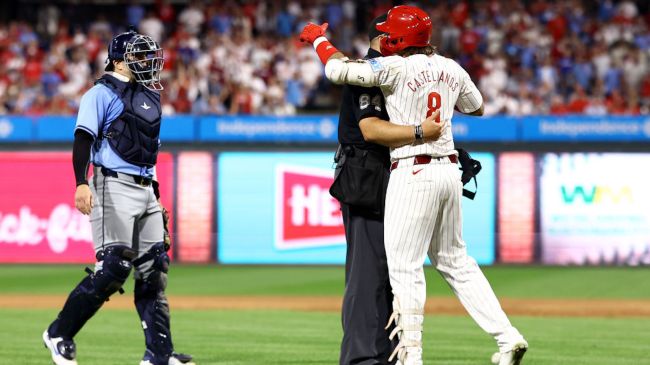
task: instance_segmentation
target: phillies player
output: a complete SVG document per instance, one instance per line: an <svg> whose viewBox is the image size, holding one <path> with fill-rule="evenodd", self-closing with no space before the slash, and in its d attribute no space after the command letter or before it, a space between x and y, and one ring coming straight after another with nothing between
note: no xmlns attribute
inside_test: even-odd
<svg viewBox="0 0 650 365"><path fill-rule="evenodd" d="M386 21L377 25L377 29L386 34L381 43L381 51L384 57L367 60L350 61L324 37L327 25L308 24L302 31L301 40L311 43L324 64L327 78L335 83L380 87L385 97L387 110L393 123L412 126L416 143L391 149L392 170L386 198L385 225L385 242L391 286L395 297L393 319L397 325L390 337L397 335L400 341L393 355L398 357L398 365L422 365L422 333L426 292L423 266L427 253L436 268L445 279L468 312L480 327L496 339L500 351L493 356L493 363L501 365L519 365L528 346L522 335L512 326L483 274L474 259L468 256L462 236L461 207L462 184L459 176L452 134L451 119L455 108L462 113L479 116L483 114L482 96L465 70L454 61L436 54L429 42L432 30L431 20L423 10L411 6L396 6L390 10ZM438 119L447 121L438 140L431 142L423 141L420 120L440 110Z"/></svg>

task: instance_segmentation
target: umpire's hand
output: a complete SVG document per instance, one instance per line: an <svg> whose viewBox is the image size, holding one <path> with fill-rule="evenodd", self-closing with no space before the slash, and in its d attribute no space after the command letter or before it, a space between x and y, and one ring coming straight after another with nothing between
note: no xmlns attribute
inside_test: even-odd
<svg viewBox="0 0 650 365"><path fill-rule="evenodd" d="M94 205L94 202L91 190L87 184L81 184L77 186L75 193L75 206L82 214L86 215L90 214L91 211Z"/></svg>

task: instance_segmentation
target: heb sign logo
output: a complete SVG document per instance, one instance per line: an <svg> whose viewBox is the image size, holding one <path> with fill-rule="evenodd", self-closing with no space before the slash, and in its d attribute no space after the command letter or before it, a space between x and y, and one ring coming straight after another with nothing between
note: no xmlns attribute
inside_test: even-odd
<svg viewBox="0 0 650 365"><path fill-rule="evenodd" d="M341 245L345 243L345 235L339 202L329 194L329 188L333 180L333 171L329 170L299 166L277 165L276 170L276 221L275 228L276 234L275 247L281 250Z"/></svg>

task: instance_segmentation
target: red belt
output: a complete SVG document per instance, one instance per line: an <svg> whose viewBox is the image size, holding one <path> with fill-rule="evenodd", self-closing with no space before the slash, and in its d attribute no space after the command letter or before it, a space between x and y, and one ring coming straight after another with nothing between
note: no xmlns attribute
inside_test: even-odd
<svg viewBox="0 0 650 365"><path fill-rule="evenodd" d="M458 159L456 155L451 155L439 157L435 157L428 155L418 155L413 158L413 165L417 165L426 164L430 163L434 159L439 161L440 160L447 158L454 164L458 163ZM390 169L391 171L397 168L399 163L399 160L393 162Z"/></svg>

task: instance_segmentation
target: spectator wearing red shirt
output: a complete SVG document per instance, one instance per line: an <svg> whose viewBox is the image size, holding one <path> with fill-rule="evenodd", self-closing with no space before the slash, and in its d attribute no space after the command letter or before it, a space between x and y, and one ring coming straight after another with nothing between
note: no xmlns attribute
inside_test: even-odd
<svg viewBox="0 0 650 365"><path fill-rule="evenodd" d="M568 113L573 114L582 114L590 103L589 99L584 90L580 85L576 84L574 93L572 94L569 102L567 106Z"/></svg>
<svg viewBox="0 0 650 365"><path fill-rule="evenodd" d="M160 19L163 23L170 24L174 22L176 16L174 8L169 0L157 0L155 8L158 9L158 15Z"/></svg>
<svg viewBox="0 0 650 365"><path fill-rule="evenodd" d="M475 53L478 47L480 41L480 37L478 33L472 28L472 22L468 20L466 25L465 25L460 37L461 49L463 53L470 55Z"/></svg>
<svg viewBox="0 0 650 365"><path fill-rule="evenodd" d="M469 16L469 6L467 2L463 1L453 6L450 15L452 23L458 28L462 28L466 22Z"/></svg>
<svg viewBox="0 0 650 365"><path fill-rule="evenodd" d="M558 95L554 95L551 99L550 114L555 115L565 115L570 113L568 106L564 102L562 96Z"/></svg>
<svg viewBox="0 0 650 365"><path fill-rule="evenodd" d="M614 90L606 100L606 106L609 114L614 115L623 115L628 114L628 109L626 103L621 94L618 90Z"/></svg>
<svg viewBox="0 0 650 365"><path fill-rule="evenodd" d="M560 9L558 5L555 5L555 9L551 11L554 12L553 13L547 24L547 29L548 31L556 42L560 41L564 37L568 27L568 23L564 15L560 13Z"/></svg>

